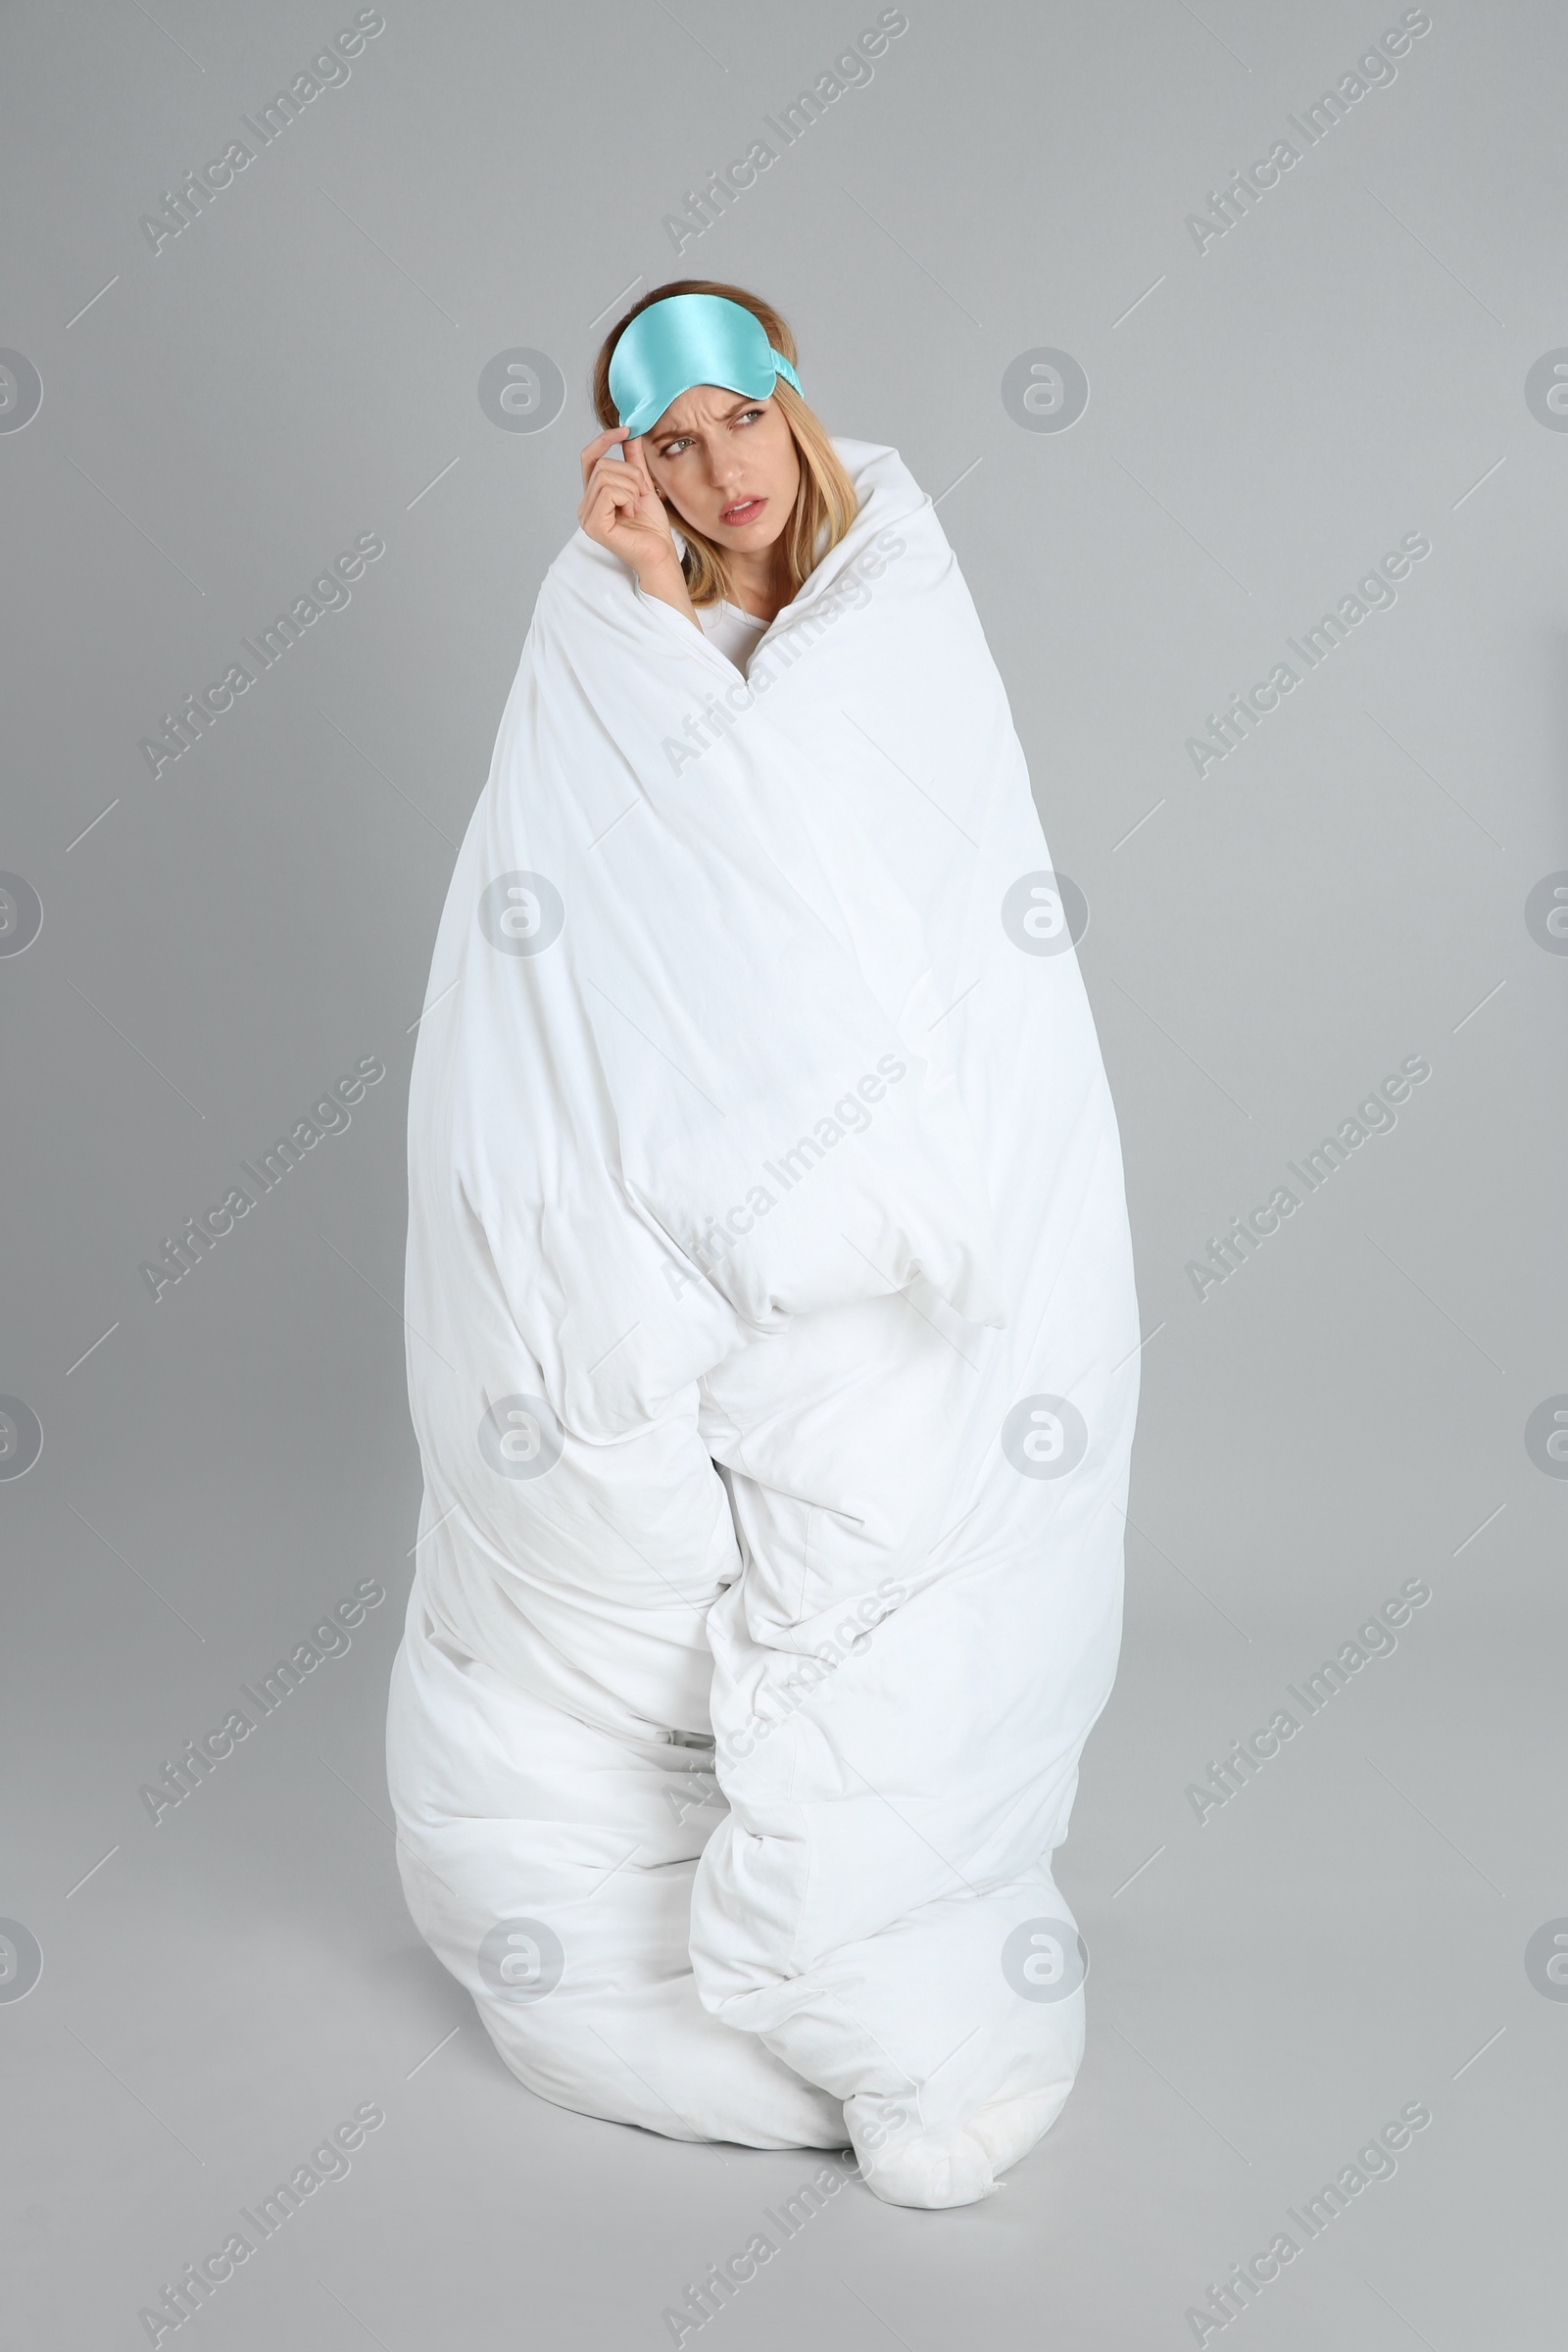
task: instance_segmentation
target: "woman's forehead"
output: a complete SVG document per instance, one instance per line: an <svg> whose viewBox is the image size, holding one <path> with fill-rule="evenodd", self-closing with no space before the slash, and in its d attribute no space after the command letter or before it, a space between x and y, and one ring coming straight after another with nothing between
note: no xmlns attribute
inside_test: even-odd
<svg viewBox="0 0 1568 2352"><path fill-rule="evenodd" d="M649 438L666 437L720 423L740 410L766 406L768 401L737 393L728 388L704 384L692 387L678 397L649 430Z"/></svg>

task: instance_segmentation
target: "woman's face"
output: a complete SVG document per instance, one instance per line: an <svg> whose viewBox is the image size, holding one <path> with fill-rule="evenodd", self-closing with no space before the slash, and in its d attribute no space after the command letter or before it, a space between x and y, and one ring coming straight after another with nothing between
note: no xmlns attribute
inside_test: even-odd
<svg viewBox="0 0 1568 2352"><path fill-rule="evenodd" d="M653 481L678 516L717 546L740 555L758 555L778 541L793 511L800 482L800 459L786 419L773 398L757 400L705 384L681 394L643 439L644 454Z"/></svg>

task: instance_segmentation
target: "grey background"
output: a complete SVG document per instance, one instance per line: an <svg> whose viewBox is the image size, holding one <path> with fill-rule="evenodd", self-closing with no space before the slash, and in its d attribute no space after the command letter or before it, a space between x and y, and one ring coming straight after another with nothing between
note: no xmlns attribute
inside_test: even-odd
<svg viewBox="0 0 1568 2352"><path fill-rule="evenodd" d="M1526 1978L1528 1936L1562 1914L1561 1483L1526 1455L1525 1417L1568 1383L1562 1317L1562 960L1525 929L1528 891L1565 865L1562 568L1568 444L1526 408L1526 371L1568 338L1563 149L1568 25L1552 6L1435 3L1431 33L1240 225L1200 255L1184 220L1399 17L1368 1L1006 7L921 0L878 67L677 261L660 220L822 70L874 7L631 0L591 12L387 0L385 32L197 222L154 257L136 223L355 12L122 3L10 14L0 174L11 246L0 331L42 374L42 410L0 445L7 662L4 865L41 894L42 934L1 968L6 1270L0 1383L41 1417L42 1458L1 1493L7 1606L3 1912L39 1938L42 1980L1 2014L7 2346L143 2343L137 2313L364 2099L387 2124L204 2311L214 2348L665 2343L661 2313L812 2171L808 2157L677 2145L554 2110L516 2085L403 1913L379 1756L385 1685L410 1576L419 1477L402 1392L403 1098L438 912L542 573L572 526L591 356L623 289L695 270L763 290L796 324L808 395L834 429L898 445L941 507L1012 698L1055 859L1090 900L1082 956L1123 1130L1146 1344L1121 1681L1090 1746L1062 1876L1091 1946L1089 2059L1061 2123L988 2204L944 2216L891 2210L851 2186L712 2325L732 2346L1190 2343L1184 2313L1410 2100L1433 2125L1247 2312L1253 2348L1548 2343L1567 2010ZM390 1074L202 1266L153 1305L136 1265L362 1054ZM363 1577L389 1591L352 1642L155 1830L137 1789ZM152 781L137 741L365 530L388 552L197 747ZM1240 1273L1200 1302L1183 1266L1408 1054L1432 1079ZM1408 531L1434 552L1241 750L1198 779L1183 744ZM1241 1795L1200 1825L1183 1790L1413 1575L1432 1602ZM549 431L498 431L476 398L484 364L514 345L551 354L568 392ZM1070 432L1020 431L1000 398L1006 366L1037 346L1073 354L1092 395Z"/></svg>

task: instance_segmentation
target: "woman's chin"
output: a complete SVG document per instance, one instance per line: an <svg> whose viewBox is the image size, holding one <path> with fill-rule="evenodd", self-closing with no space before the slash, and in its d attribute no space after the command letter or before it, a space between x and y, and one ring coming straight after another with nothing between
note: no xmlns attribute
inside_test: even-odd
<svg viewBox="0 0 1568 2352"><path fill-rule="evenodd" d="M783 523L776 524L766 514L753 522L731 525L720 522L714 525L710 535L715 543L734 553L750 555L762 553L776 544L783 534Z"/></svg>

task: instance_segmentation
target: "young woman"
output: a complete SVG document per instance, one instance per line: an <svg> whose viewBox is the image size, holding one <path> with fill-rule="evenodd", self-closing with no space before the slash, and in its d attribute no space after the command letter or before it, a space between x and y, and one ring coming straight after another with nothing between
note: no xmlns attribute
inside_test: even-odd
<svg viewBox="0 0 1568 2352"><path fill-rule="evenodd" d="M828 437L801 396L791 358L793 338L777 314L735 291L690 281L647 297L607 342L596 370L593 405L607 429L583 451L584 497L577 518L589 537L627 564L643 593L664 602L704 630L743 671L757 640L856 517L856 490ZM726 334L753 342L762 397L705 382L691 386L661 413L647 415L686 360L693 338L712 337L717 349L690 351L690 358L724 363ZM689 535L678 548L671 528L671 506ZM644 316L648 324L627 348L626 327ZM737 312L757 324L753 337L729 315ZM628 402L629 424L617 410L616 391Z"/></svg>
<svg viewBox="0 0 1568 2352"><path fill-rule="evenodd" d="M933 508L891 449L828 438L805 401L785 321L741 289L692 281L660 289L620 321L600 356L579 530L547 576L439 932L411 1092L408 1375L426 1493L389 1720L389 1771L410 1909L522 2082L559 2103L679 2137L855 2149L869 2187L891 2202L939 2207L981 2198L1060 2112L1082 2053L1084 1950L1050 1859L1065 1835L1083 1742L1109 1690L1119 1642L1122 1523L1137 1389L1137 1316L1116 1125L1070 935L1000 680Z"/></svg>

